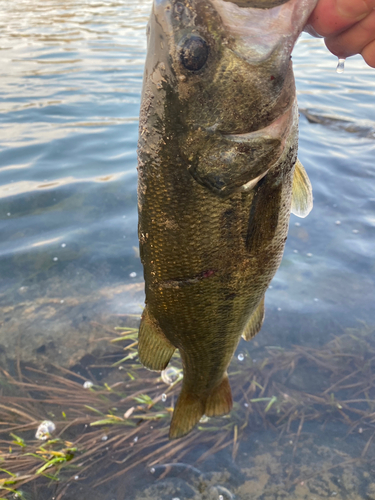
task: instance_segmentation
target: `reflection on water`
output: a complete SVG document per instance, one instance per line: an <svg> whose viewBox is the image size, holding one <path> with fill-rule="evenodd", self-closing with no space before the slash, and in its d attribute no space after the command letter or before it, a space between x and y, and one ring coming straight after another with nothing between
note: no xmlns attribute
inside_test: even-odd
<svg viewBox="0 0 375 500"><path fill-rule="evenodd" d="M146 43L144 33L151 2L75 1L25 0L4 3L0 35L1 142L0 161L0 366L13 370L11 360L19 358L34 366L49 366L50 376L26 374L23 379L40 385L57 384L54 390L74 390L79 398L67 406L55 400L53 409L18 401L35 420L13 426L13 432L32 442L39 420L61 419L79 416L86 421L65 434L62 439L77 439L91 420L80 404L94 405L96 400L86 401L76 386L68 388L72 376L63 371L51 375L51 361L63 370L71 368L76 376L95 381L100 386L125 383L126 398L133 389L157 398L160 412L173 405L172 389L141 368L131 356L121 368L109 368L114 359L125 358L108 343L117 325L136 328L143 301L142 273L138 253L136 199L136 150L139 103ZM297 358L300 368L291 379L294 390L318 395L326 389L325 378L338 375L347 366L341 363L329 374L319 363L311 366L311 355L320 361L328 342L351 327L361 328L374 337L360 322L373 324L375 222L374 117L375 73L358 58L347 59L344 74L335 73L337 59L326 51L322 42L303 35L293 55L301 111L299 156L308 173L314 188L314 211L302 222L293 216L283 263L267 294L266 321L261 333L251 345L240 345L230 376L246 380L254 373L247 360L265 360L273 348L290 349L293 344L306 348L306 356ZM241 431L247 417L235 409L230 418L201 424L206 430L193 433L194 447L185 442L168 444L162 433L160 442L167 447L152 467L146 453L130 475L117 475L103 488L94 488L92 477L80 472L60 498L164 498L250 499L307 498L375 498L373 461L372 423L358 425L347 439L348 423L337 414L306 423L300 414L282 434L277 429L277 406L264 411L278 390L273 385L265 396L255 384L253 397L268 398L264 403L246 402L252 425ZM142 442L155 437L148 420L147 434L129 437L121 427L100 428L99 432L119 443L120 432L129 440L118 446L112 464L105 441L96 456L106 460L107 474L127 468L120 463ZM119 412L104 406L100 409L124 418L124 412L145 404L128 399L125 405L113 396ZM0 395L26 397L4 380L0 374ZM245 385L238 384L237 405L242 404ZM31 489L27 490L28 498L41 498L41 492ZM308 415L309 403L305 398L300 409ZM356 462L367 445L365 462ZM373 381L370 359L366 379ZM2 440L10 436L0 436L0 455L4 452ZM303 421L297 446L294 440ZM132 483L132 494L124 487ZM167 415L158 428L169 421ZM324 345L324 351L312 351Z"/></svg>

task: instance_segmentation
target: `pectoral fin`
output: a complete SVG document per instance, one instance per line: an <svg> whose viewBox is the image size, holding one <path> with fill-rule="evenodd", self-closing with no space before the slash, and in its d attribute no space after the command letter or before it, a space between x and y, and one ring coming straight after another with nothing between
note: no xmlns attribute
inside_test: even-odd
<svg viewBox="0 0 375 500"><path fill-rule="evenodd" d="M139 358L142 364L148 369L156 371L161 371L165 369L169 362L176 348L171 344L155 321L150 316L146 307L143 313L139 330L138 341L138 348Z"/></svg>
<svg viewBox="0 0 375 500"><path fill-rule="evenodd" d="M248 341L252 339L260 330L262 326L264 320L265 314L264 299L264 295L256 309L251 316L243 331L242 336L244 340Z"/></svg>
<svg viewBox="0 0 375 500"><path fill-rule="evenodd" d="M304 218L309 214L312 209L313 205L313 201L312 188L310 181L305 170L303 166L298 159L295 166L293 181L292 192L292 198L291 213L299 217Z"/></svg>
<svg viewBox="0 0 375 500"><path fill-rule="evenodd" d="M282 202L282 183L277 183L268 173L264 178L260 180L254 190L254 197L249 217L246 241L246 246L249 252L260 255L268 246L272 241L275 235L278 225L280 209Z"/></svg>

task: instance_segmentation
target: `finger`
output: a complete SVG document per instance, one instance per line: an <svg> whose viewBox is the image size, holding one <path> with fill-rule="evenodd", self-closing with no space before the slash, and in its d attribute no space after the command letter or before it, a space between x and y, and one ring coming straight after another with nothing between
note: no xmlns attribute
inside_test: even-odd
<svg viewBox="0 0 375 500"><path fill-rule="evenodd" d="M370 13L375 9L375 0L320 0L310 17L308 24L312 26L316 31L316 32L325 37L342 31L365 18Z"/></svg>
<svg viewBox="0 0 375 500"><path fill-rule="evenodd" d="M375 68L375 41L373 41L367 45L362 51L361 54L367 64L373 68Z"/></svg>
<svg viewBox="0 0 375 500"><path fill-rule="evenodd" d="M367 17L342 33L326 38L325 42L329 50L335 55L341 58L345 58L353 55L362 53L365 47L375 40L375 9Z"/></svg>

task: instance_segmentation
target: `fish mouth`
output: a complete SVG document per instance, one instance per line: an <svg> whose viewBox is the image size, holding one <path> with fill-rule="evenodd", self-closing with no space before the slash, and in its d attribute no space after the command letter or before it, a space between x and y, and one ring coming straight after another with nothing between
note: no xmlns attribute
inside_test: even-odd
<svg viewBox="0 0 375 500"><path fill-rule="evenodd" d="M249 133L239 134L226 134L222 136L228 140L242 144L255 145L261 141L267 142L270 141L279 141L278 151L279 155L279 158L282 157L287 145L290 141L289 139L294 128L298 122L298 106L296 98L293 103L288 109L269 125L261 129ZM272 167L272 165L262 172L256 177L241 186L240 191L247 192L253 189L257 184L269 171Z"/></svg>
<svg viewBox="0 0 375 500"><path fill-rule="evenodd" d="M296 98L291 105L275 120L270 125L252 132L237 134L222 134L222 137L235 143L246 144L258 143L259 141L276 140L280 141L280 145L279 147L282 151L285 147L285 144L290 134L292 128L295 124L296 117L298 117L298 107Z"/></svg>
<svg viewBox="0 0 375 500"><path fill-rule="evenodd" d="M289 1L290 0L223 0L226 1L230 1L240 7L254 8L265 9L269 9L274 7L279 6Z"/></svg>

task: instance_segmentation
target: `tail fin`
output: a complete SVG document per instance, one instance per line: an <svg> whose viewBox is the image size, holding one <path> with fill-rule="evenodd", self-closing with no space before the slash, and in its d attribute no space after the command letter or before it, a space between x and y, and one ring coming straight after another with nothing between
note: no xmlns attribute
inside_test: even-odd
<svg viewBox="0 0 375 500"><path fill-rule="evenodd" d="M183 386L173 414L169 435L170 439L174 439L182 437L190 432L204 414L208 416L220 416L229 413L232 407L232 395L227 373L226 372L220 384L216 386L206 400L198 398L197 396L188 392Z"/></svg>
<svg viewBox="0 0 375 500"><path fill-rule="evenodd" d="M178 399L174 410L170 428L169 437L171 439L176 439L184 436L190 432L204 414L205 409L205 405L203 401L192 394L189 394L187 390L182 387L181 393Z"/></svg>

